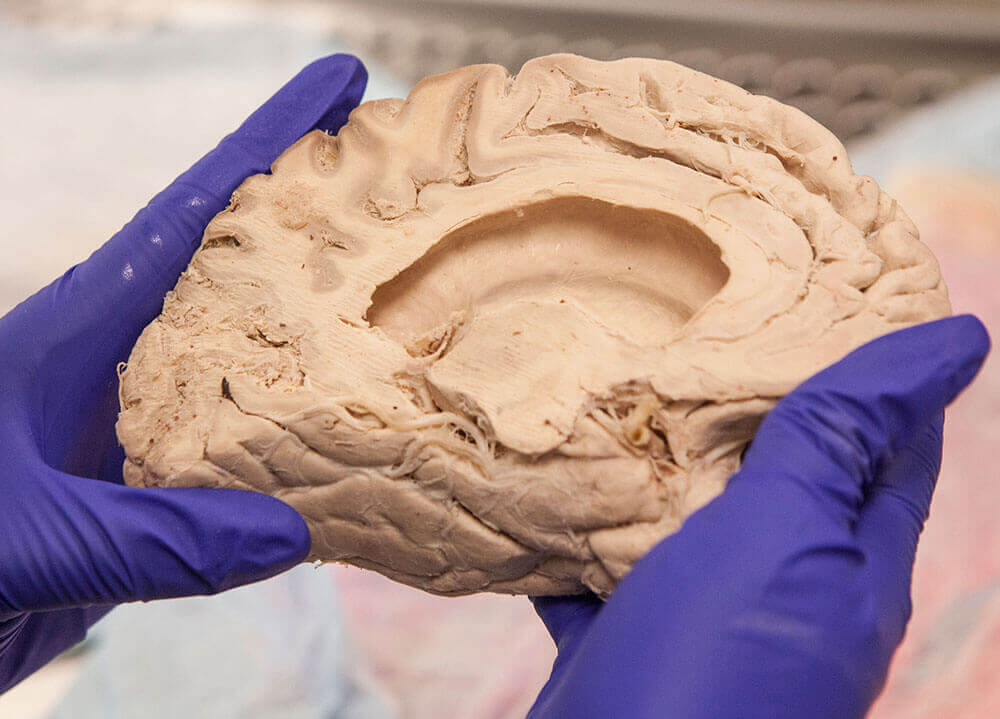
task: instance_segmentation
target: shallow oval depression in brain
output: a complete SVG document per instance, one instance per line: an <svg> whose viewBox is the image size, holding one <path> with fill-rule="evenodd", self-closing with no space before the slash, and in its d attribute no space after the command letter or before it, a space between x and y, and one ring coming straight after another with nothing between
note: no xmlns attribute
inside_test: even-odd
<svg viewBox="0 0 1000 719"><path fill-rule="evenodd" d="M137 343L122 378L119 437L126 451L125 479L130 485L234 487L269 492L300 510L311 529L314 559L347 561L430 591L453 595L483 590L554 595L591 589L605 596L645 552L722 489L764 414L800 381L877 335L950 312L936 263L902 209L869 179L853 175L843 147L824 129L796 110L669 62L634 59L605 63L558 54L531 61L513 78L496 65L473 66L424 80L405 101L387 100L360 106L336 138L312 132L287 151L267 174L248 178L206 230L202 246Z"/></svg>
<svg viewBox="0 0 1000 719"><path fill-rule="evenodd" d="M375 291L365 318L398 342L408 345L450 323L455 313L492 312L520 299L551 303L573 302L597 321L641 344L665 344L725 283L730 273L721 260L719 249L701 230L679 217L664 212L632 208L581 196L544 201L480 218L444 236L425 255Z"/></svg>

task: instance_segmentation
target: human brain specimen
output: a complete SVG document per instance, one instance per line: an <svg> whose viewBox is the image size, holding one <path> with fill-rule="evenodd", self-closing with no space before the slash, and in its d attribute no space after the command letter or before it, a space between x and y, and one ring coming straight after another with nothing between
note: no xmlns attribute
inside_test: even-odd
<svg viewBox="0 0 1000 719"><path fill-rule="evenodd" d="M843 147L828 131L795 109L670 62L637 59L597 62L570 54L530 60L515 77L495 64L466 67L421 81L407 98L364 103L335 138L315 130L285 151L268 174L249 177L205 231L201 247L136 345L121 378L119 437L126 451L125 480L135 486L242 488L272 494L300 511L312 532L312 559L348 562L435 593L573 593L591 590L606 596L640 557L722 490L762 418L793 386L875 336L950 313L937 263L900 207L869 178L854 175Z"/></svg>

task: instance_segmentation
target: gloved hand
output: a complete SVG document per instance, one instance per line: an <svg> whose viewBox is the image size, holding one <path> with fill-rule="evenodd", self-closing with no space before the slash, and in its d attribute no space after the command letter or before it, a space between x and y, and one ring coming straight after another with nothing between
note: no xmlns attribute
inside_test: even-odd
<svg viewBox="0 0 1000 719"><path fill-rule="evenodd" d="M198 245L207 222L226 206L232 192L245 177L265 171L284 149L312 128L336 131L359 101L367 79L363 66L353 57L337 54L309 65L209 153L153 199L134 219L84 262L0 318L0 692L8 688L85 635L86 628L119 602L213 593L268 577L299 563L308 554L310 539L304 520L289 506L265 495L237 490L127 488L121 484L123 455L113 432L118 410L116 365L126 359L141 330L160 312L165 293L172 288Z"/></svg>
<svg viewBox="0 0 1000 719"><path fill-rule="evenodd" d="M940 465L943 409L975 376L990 346L984 327L972 316L960 316L902 330L871 342L797 387L768 414L747 452L744 463L721 495L688 518L680 530L660 543L627 574L605 605L594 598L536 598L533 603L559 647L552 673L529 717L813 718L863 717L883 685L892 655L902 639L909 616L912 563Z"/></svg>

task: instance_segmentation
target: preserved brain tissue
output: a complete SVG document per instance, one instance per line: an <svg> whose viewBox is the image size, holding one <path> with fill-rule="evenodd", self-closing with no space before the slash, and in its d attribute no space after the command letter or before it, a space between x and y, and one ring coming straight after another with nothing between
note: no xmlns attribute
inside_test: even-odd
<svg viewBox="0 0 1000 719"><path fill-rule="evenodd" d="M641 59L602 62L555 54L529 61L514 78L495 64L463 68L421 81L407 99L362 104L335 138L315 130L284 152L268 174L249 177L206 230L202 244L156 318L142 333L122 374L118 434L127 456L124 479L133 486L244 488L278 496L305 516L312 535L312 559L349 562L435 593L497 592L555 594L591 590L606 596L644 553L722 490L765 413L800 381L877 335L950 313L937 263L900 207L869 178L854 175L843 147L827 130L793 108L673 63Z"/></svg>

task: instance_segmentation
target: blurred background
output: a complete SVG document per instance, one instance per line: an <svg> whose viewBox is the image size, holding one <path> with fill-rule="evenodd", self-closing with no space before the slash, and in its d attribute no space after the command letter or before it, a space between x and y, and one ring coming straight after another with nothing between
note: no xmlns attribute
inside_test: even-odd
<svg viewBox="0 0 1000 719"><path fill-rule="evenodd" d="M532 56L566 50L601 59L638 55L675 60L793 104L827 125L847 144L856 171L872 175L907 208L941 262L956 312L976 312L1000 338L1000 2L989 0L455 0L446 1L334 0L303 2L156 0L0 0L0 315L85 257L307 62L330 52L353 51L370 67L367 99L403 95L422 76L475 62L498 62L513 71ZM548 674L555 651L526 599L492 596L442 600L350 567L303 567L276 579L218 597L123 607L96 626L87 642L0 698L0 716L21 719L111 717L406 717L495 718L522 717ZM1000 717L1000 476L995 458L1000 436L1000 373L995 357L949 415L942 477L916 566L914 619L873 716L881 718Z"/></svg>

